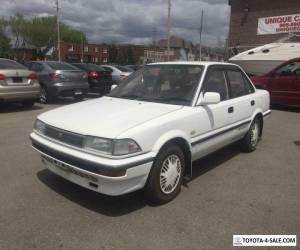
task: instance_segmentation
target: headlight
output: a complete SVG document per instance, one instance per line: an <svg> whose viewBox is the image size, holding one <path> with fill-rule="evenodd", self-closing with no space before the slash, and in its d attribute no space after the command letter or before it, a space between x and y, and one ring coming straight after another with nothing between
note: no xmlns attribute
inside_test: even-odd
<svg viewBox="0 0 300 250"><path fill-rule="evenodd" d="M130 139L121 139L119 140L114 140L114 146L113 155L119 156L122 155L131 154L136 153L141 151L141 150L138 144L134 141Z"/></svg>
<svg viewBox="0 0 300 250"><path fill-rule="evenodd" d="M41 134L45 134L46 128L46 124L43 122L37 119L36 120L34 124L34 130L39 133Z"/></svg>
<svg viewBox="0 0 300 250"><path fill-rule="evenodd" d="M130 139L111 140L111 139L100 138L89 136L86 140L84 146L85 149L91 151L95 153L102 154L119 156L124 155L136 153L141 151L141 150L138 144L134 141Z"/></svg>
<svg viewBox="0 0 300 250"><path fill-rule="evenodd" d="M112 155L113 151L113 141L108 139L93 137L90 136L86 138L84 148L88 150L92 151L96 153Z"/></svg>

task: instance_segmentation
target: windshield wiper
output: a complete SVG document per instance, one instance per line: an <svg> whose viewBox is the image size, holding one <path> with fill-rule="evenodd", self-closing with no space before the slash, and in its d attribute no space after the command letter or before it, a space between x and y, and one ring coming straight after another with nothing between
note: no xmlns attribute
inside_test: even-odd
<svg viewBox="0 0 300 250"><path fill-rule="evenodd" d="M112 97L122 98L135 100L144 98L141 96L136 95L132 94L124 95L126 94L122 95L114 96Z"/></svg>
<svg viewBox="0 0 300 250"><path fill-rule="evenodd" d="M156 98L145 98L142 100L153 101L161 101L163 102L176 101L188 103L190 101L183 98L177 97L158 97Z"/></svg>

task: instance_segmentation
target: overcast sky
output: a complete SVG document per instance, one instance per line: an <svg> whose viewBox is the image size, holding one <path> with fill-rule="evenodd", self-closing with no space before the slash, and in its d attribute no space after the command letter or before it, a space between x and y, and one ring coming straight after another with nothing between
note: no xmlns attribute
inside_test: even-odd
<svg viewBox="0 0 300 250"><path fill-rule="evenodd" d="M66 23L81 30L86 33L88 39L90 43L106 42L142 44L152 42L154 35L154 30L157 30L156 35L157 39L166 37L167 9L167 0L59 0L60 6L61 20ZM172 35L180 36L195 43L199 43L199 31L201 12L202 8L204 11L204 17L203 40L206 45L215 45L225 41L227 35L230 9L228 5L228 0L172 0L172 9L171 13L172 19ZM0 0L0 16L8 18L18 12L28 17L32 16L55 15L55 0Z"/></svg>

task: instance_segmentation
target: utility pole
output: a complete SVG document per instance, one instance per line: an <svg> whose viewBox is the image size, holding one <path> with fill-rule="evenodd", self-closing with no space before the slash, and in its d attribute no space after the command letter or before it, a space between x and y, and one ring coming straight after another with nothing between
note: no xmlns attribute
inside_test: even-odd
<svg viewBox="0 0 300 250"><path fill-rule="evenodd" d="M200 34L199 49L199 61L203 60L202 59L202 38L203 22L203 17L204 13L202 9L201 13L201 17L200 30Z"/></svg>
<svg viewBox="0 0 300 250"><path fill-rule="evenodd" d="M84 46L83 41L83 35L81 32L81 63L83 63L84 62L83 55Z"/></svg>
<svg viewBox="0 0 300 250"><path fill-rule="evenodd" d="M157 30L156 25L154 25L153 32L153 42L154 54L155 62L157 62L157 53L156 44L157 34Z"/></svg>
<svg viewBox="0 0 300 250"><path fill-rule="evenodd" d="M59 16L59 0L56 0L56 12L57 16L56 14L57 19L56 17L57 21L57 48L58 60L60 63L61 59L61 55L60 40L60 27L59 23L60 25Z"/></svg>
<svg viewBox="0 0 300 250"><path fill-rule="evenodd" d="M168 19L167 23L168 31L167 46L167 54L168 52L167 57L168 61L170 61L170 38L171 22L171 0L168 0Z"/></svg>

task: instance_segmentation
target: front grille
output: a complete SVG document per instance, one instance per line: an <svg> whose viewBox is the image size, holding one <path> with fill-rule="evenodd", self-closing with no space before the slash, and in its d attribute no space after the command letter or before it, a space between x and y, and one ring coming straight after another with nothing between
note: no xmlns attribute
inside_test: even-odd
<svg viewBox="0 0 300 250"><path fill-rule="evenodd" d="M67 144L78 147L82 148L84 141L84 136L74 133L70 132L60 129L47 125L46 128L45 132L45 136L61 142Z"/></svg>

